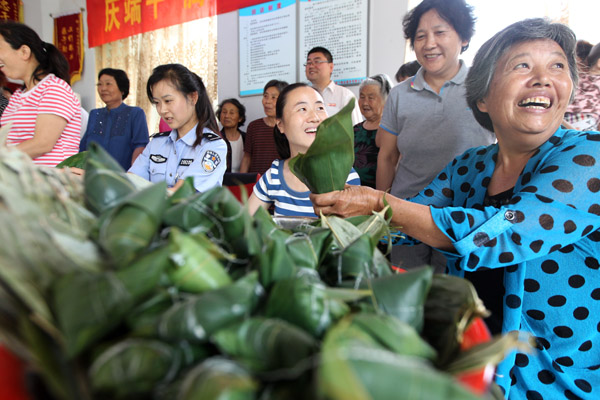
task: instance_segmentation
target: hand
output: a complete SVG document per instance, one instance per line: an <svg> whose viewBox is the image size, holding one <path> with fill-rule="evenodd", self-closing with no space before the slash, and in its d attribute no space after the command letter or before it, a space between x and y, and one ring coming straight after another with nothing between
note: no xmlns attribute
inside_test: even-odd
<svg viewBox="0 0 600 400"><path fill-rule="evenodd" d="M344 218L357 215L371 215L372 211L379 211L383 208L380 202L384 193L365 186L356 186L346 185L345 190L321 194L310 194L310 199L312 202L315 213L319 216L321 212L325 215L336 215Z"/></svg>

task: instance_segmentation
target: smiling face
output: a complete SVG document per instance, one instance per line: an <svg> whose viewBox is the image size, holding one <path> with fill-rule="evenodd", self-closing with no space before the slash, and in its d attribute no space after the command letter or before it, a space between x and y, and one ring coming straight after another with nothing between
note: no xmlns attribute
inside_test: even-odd
<svg viewBox="0 0 600 400"><path fill-rule="evenodd" d="M10 44L5 41L4 37L0 34L0 68L8 78L22 80L24 80L25 76L24 72L26 63L25 52L29 50L26 46L21 46L21 48L16 50L12 48Z"/></svg>
<svg viewBox="0 0 600 400"><path fill-rule="evenodd" d="M263 108L265 113L268 117L275 118L276 111L275 109L277 100L279 96L279 90L275 87L269 87L264 91L262 101Z"/></svg>
<svg viewBox="0 0 600 400"><path fill-rule="evenodd" d="M561 123L566 109L569 103L573 85L570 74L567 57L560 46L555 41L545 39L525 42L517 44L508 49L498 62L487 96L477 104L480 111L488 113L492 122L498 141L513 140L536 147L552 136Z"/></svg>
<svg viewBox="0 0 600 400"><path fill-rule="evenodd" d="M237 128L241 120L238 109L233 103L227 103L222 106L220 114L220 121L224 128Z"/></svg>
<svg viewBox="0 0 600 400"><path fill-rule="evenodd" d="M159 114L171 129L177 130L180 137L188 133L198 122L195 106L198 99L198 95L186 95L181 92L168 80L161 80L152 87L152 91L153 101Z"/></svg>
<svg viewBox="0 0 600 400"><path fill-rule="evenodd" d="M450 23L441 18L436 9L431 9L422 15L414 39L414 49L417 59L425 71L425 79L431 78L440 79L447 81L454 77L460 68L459 57L462 47L467 45L469 41L463 41Z"/></svg>
<svg viewBox="0 0 600 400"><path fill-rule="evenodd" d="M290 147L290 152L292 157L298 154L298 152L306 152L315 139L318 125L328 117L324 104L322 96L314 89L310 87L300 87L288 93L283 111L282 118L277 120L277 128L287 137Z"/></svg>
<svg viewBox="0 0 600 400"><path fill-rule="evenodd" d="M114 77L110 75L104 74L100 76L98 81L97 86L98 93L102 101L106 104L109 109L117 108L122 102L122 98L123 94L118 87L117 83Z"/></svg>
<svg viewBox="0 0 600 400"><path fill-rule="evenodd" d="M381 119L385 102L381 94L381 89L376 85L367 85L361 88L358 102L361 112L366 119L373 122L379 121Z"/></svg>
<svg viewBox="0 0 600 400"><path fill-rule="evenodd" d="M331 79L331 77L334 65L327 60L326 55L318 51L307 56L305 71L307 79L314 85L321 87L327 85Z"/></svg>

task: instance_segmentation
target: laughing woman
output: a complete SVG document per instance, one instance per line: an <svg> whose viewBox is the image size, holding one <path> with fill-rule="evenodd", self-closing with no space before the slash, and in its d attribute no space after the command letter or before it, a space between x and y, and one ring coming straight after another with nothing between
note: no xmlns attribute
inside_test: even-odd
<svg viewBox="0 0 600 400"><path fill-rule="evenodd" d="M274 215L279 216L290 216L317 217L313 210L313 206L309 198L310 192L307 186L290 171L289 160L300 152L305 153L315 139L317 128L323 120L328 117L322 96L316 89L303 83L297 83L288 86L282 90L277 100L276 107L276 124L274 130L274 137L280 159L274 160L271 166L256 184L248 203L250 212L254 214L259 207L268 208L274 204ZM347 183L351 185L360 185L360 180L357 173L353 169L348 178Z"/></svg>
<svg viewBox="0 0 600 400"><path fill-rule="evenodd" d="M468 150L448 165L429 186L409 201L387 196L393 211L392 224L402 227L404 234L443 251L448 259L447 268L451 274L461 276L467 271L498 269L505 271L501 297L503 308L502 331L507 332L519 330L530 332L538 344L530 353L511 354L497 367L496 380L505 391L507 399L600 399L600 202L597 195L600 190L600 133L563 129L561 122L577 83L577 69L574 55L575 35L568 27L539 19L516 22L497 34L482 46L475 57L467 79L467 100L479 124L496 134L498 144ZM364 187L353 187L347 190L312 196L316 210L328 214L347 216L383 209L383 192Z"/></svg>
<svg viewBox="0 0 600 400"><path fill-rule="evenodd" d="M1 121L2 125L12 124L6 142L10 146L14 146L31 157L37 165L55 166L65 159L77 153L79 149L81 125L81 110L80 103L71 88L67 61L63 54L53 45L42 41L35 31L23 24L15 22L2 22L0 26L0 68L8 78L24 81L24 85L11 96L10 102L3 113Z"/></svg>
<svg viewBox="0 0 600 400"><path fill-rule="evenodd" d="M153 182L166 181L168 187L175 190L181 186L187 177L193 177L195 190L202 192L221 185L226 168L227 147L225 142L217 133L218 127L209 97L201 78L180 64L166 64L155 68L147 83L147 95L156 108L160 116L170 127L172 131L156 134L128 171Z"/></svg>

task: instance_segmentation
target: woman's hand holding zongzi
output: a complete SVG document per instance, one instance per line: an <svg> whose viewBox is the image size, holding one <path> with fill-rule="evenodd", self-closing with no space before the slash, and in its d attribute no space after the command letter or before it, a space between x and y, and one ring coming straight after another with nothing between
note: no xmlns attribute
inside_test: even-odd
<svg viewBox="0 0 600 400"><path fill-rule="evenodd" d="M357 215L369 215L374 211L380 211L383 207L383 202L382 200L384 193L366 186L355 186L347 185L343 190L320 194L311 194L310 197L316 214L331 215L336 215L344 218Z"/></svg>

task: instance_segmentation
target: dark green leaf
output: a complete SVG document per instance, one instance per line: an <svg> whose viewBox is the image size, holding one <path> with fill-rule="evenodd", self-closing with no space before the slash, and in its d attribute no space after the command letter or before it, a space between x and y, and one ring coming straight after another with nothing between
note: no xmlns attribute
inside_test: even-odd
<svg viewBox="0 0 600 400"><path fill-rule="evenodd" d="M305 331L281 320L253 317L223 329L213 335L213 340L219 349L225 354L237 360L254 372L299 368L298 375L305 371L305 367L302 363L307 361L317 349L318 343Z"/></svg>
<svg viewBox="0 0 600 400"><path fill-rule="evenodd" d="M162 338L173 340L187 340L191 342L203 342L213 333L226 325L240 320L244 317L249 316L255 307L262 292L262 288L258 283L258 273L254 271L230 285L206 292L201 295L192 297L183 302L173 305L161 318L158 328L159 333Z"/></svg>
<svg viewBox="0 0 600 400"><path fill-rule="evenodd" d="M354 134L351 116L356 99L351 99L349 103L336 114L328 118L320 124L317 130L316 138L305 154L299 154L290 160L289 165L290 170L307 186L312 193L325 193L343 189L354 162Z"/></svg>

